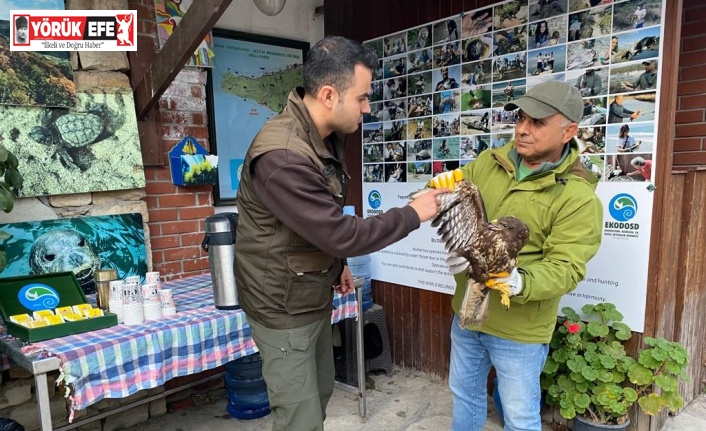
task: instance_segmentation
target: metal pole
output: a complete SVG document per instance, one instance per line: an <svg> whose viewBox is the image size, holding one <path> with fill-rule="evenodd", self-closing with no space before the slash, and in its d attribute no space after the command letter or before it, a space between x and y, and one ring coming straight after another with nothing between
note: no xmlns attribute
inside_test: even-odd
<svg viewBox="0 0 706 431"><path fill-rule="evenodd" d="M359 407L359 414L362 418L366 416L366 373L364 359L364 317L362 291L362 283L356 286L357 314L358 313L357 323L356 340L358 385Z"/></svg>
<svg viewBox="0 0 706 431"><path fill-rule="evenodd" d="M41 431L52 431L53 428L48 391L47 373L43 372L41 373L35 374L34 378L35 382L39 418L41 426Z"/></svg>

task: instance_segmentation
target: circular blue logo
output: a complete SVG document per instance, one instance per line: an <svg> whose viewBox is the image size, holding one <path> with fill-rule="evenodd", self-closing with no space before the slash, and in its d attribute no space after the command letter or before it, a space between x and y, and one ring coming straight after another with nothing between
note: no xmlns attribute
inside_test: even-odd
<svg viewBox="0 0 706 431"><path fill-rule="evenodd" d="M56 308L59 303L59 295L53 288L47 285L39 283L31 283L25 286L18 292L18 300L24 307L32 311L36 311Z"/></svg>
<svg viewBox="0 0 706 431"><path fill-rule="evenodd" d="M622 193L613 197L609 204L609 212L614 219L621 222L627 221L633 218L637 212L637 203L634 197L628 194Z"/></svg>
<svg viewBox="0 0 706 431"><path fill-rule="evenodd" d="M376 209L380 207L381 205L381 195L377 190L373 190L369 193L368 198L368 202L371 208Z"/></svg>

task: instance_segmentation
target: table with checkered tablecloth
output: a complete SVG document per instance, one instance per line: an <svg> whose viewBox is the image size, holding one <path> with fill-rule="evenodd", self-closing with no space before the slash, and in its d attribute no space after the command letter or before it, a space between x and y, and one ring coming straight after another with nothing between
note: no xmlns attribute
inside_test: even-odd
<svg viewBox="0 0 706 431"><path fill-rule="evenodd" d="M250 329L241 310L218 310L214 305L210 274L205 274L163 283L162 287L172 289L178 313L158 321L147 321L140 325L130 326L120 324L109 328L28 344L20 347L25 355L34 355L38 358L55 357L59 358L60 380L71 387L71 421L75 412L106 398L123 398L142 390L156 387L175 377L190 375L214 368L241 357L255 353L257 349L250 335ZM334 297L334 310L332 314L332 323L357 315L357 305L354 292L344 297L336 293Z"/></svg>

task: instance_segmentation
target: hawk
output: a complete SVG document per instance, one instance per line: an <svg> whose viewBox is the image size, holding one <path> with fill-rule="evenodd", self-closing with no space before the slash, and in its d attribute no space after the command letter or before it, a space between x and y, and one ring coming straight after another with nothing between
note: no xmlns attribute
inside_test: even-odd
<svg viewBox="0 0 706 431"><path fill-rule="evenodd" d="M449 255L446 261L452 275L466 271L469 279L460 311L459 326L479 325L486 319L489 307L489 289L499 290L501 294L501 303L506 309L510 306L508 286L494 279L507 277L516 264L518 254L529 238L529 229L520 219L510 216L502 217L492 222L488 222L482 197L476 185L466 180L459 180L453 192L439 196L441 202L439 214L432 220L431 227L438 227L437 232L445 244L445 248Z"/></svg>

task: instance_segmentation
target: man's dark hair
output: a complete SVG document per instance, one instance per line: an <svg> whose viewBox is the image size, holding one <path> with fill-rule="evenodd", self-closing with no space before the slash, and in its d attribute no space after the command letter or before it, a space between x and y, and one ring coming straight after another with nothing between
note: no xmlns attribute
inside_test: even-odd
<svg viewBox="0 0 706 431"><path fill-rule="evenodd" d="M353 78L356 64L359 64L373 71L378 67L378 59L376 54L371 50L358 42L339 36L328 36L315 44L308 52L304 64L303 72L304 88L307 95L314 96L324 85L330 85L342 94L353 84Z"/></svg>

